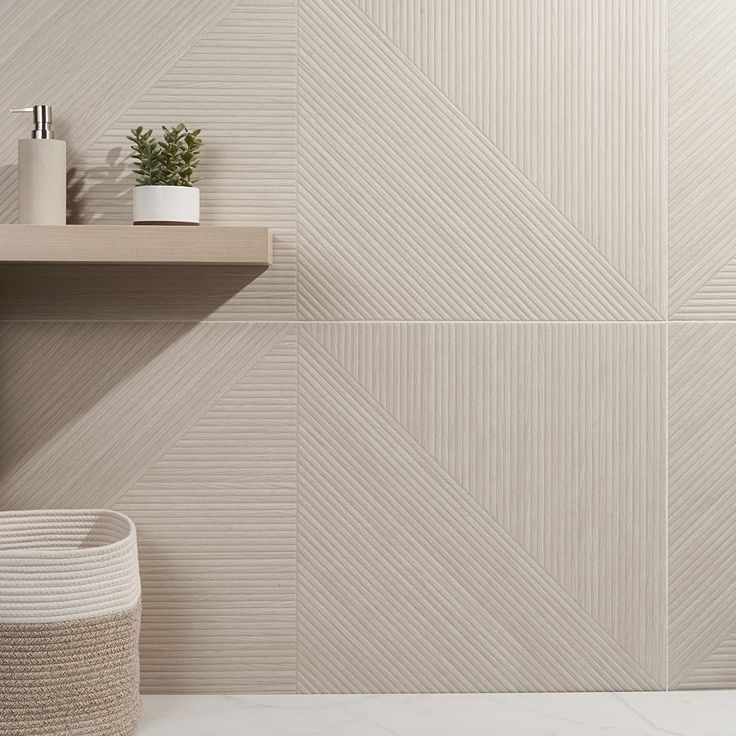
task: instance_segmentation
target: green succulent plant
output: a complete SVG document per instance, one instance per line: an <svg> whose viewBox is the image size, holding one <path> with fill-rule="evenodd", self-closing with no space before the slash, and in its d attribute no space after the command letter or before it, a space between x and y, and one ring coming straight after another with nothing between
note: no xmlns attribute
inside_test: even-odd
<svg viewBox="0 0 736 736"><path fill-rule="evenodd" d="M199 180L192 178L199 163L199 156L203 143L200 137L201 129L189 131L185 124L181 123L173 127L162 126L163 135L161 142L156 138L152 129L144 130L142 126L132 129L130 135L126 136L131 143L132 152L130 157L134 162L133 170L136 175L136 185L192 186Z"/></svg>

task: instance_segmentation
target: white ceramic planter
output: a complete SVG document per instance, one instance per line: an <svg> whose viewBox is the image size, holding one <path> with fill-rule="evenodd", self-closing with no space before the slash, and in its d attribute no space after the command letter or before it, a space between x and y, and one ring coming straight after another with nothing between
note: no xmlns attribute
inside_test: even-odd
<svg viewBox="0 0 736 736"><path fill-rule="evenodd" d="M155 186L135 186L133 201L134 207L133 224L192 225L198 225L200 213L200 193L198 188L193 187L153 185Z"/></svg>

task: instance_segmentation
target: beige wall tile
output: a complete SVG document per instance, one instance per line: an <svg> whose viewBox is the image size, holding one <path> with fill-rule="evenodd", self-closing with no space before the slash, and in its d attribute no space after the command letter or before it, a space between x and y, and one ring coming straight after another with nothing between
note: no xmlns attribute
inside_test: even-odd
<svg viewBox="0 0 736 736"><path fill-rule="evenodd" d="M3 113L0 120L0 218L5 222L14 220L16 213L17 138L30 136L29 116L10 115L9 108L41 103L52 104L54 111L54 129L68 143L72 160L92 142L216 23L234 6L236 0L163 0L153 15L146 0L91 1L63 0L32 0L26 4L4 3L0 13L0 60L3 66L3 85L0 91Z"/></svg>
<svg viewBox="0 0 736 736"><path fill-rule="evenodd" d="M138 124L155 128L181 121L203 129L204 144L200 169L203 224L268 226L274 229L274 264L268 269L139 269L14 267L3 274L0 286L0 319L220 319L289 320L296 315L296 0L223 0L201 3L166 3L155 10L156 19L149 22L150 8L139 9L137 0L120 3L93 3L96 26L90 40L87 17L65 31L61 65L51 50L44 53L45 64L52 58L52 77L76 59L70 48L85 48L84 62L42 100L53 103L60 137L69 136L69 221L90 224L132 222L132 178L125 135ZM0 217L7 222L16 217L15 180L15 148L5 151L6 168L0 171ZM43 90L28 65L29 49L18 48L8 65L29 75L22 80L36 98ZM12 85L4 85L0 96L9 106L19 104ZM30 123L17 121L15 129L4 141L26 135ZM53 15L39 32L61 34ZM161 27L161 17L171 17L168 27ZM130 78L124 85L117 78L123 73ZM85 73L95 84L84 84Z"/></svg>
<svg viewBox="0 0 736 736"><path fill-rule="evenodd" d="M647 689L665 685L665 577L664 328L656 325L401 325L314 325L300 330L300 372L299 689L306 692L490 690Z"/></svg>
<svg viewBox="0 0 736 736"><path fill-rule="evenodd" d="M296 335L292 325L242 324L43 323L6 325L0 329L2 364L0 407L2 411L0 497L1 509L52 507L110 507L129 513L138 526L144 605L141 641L142 685L144 692L202 692L291 691L295 690L296 544Z"/></svg>
<svg viewBox="0 0 736 736"><path fill-rule="evenodd" d="M669 7L670 32L669 37L669 279L671 317L689 320L730 320L736 318L736 209L734 205L736 186L736 129L731 91L736 81L736 6L716 0L671 0Z"/></svg>
<svg viewBox="0 0 736 736"><path fill-rule="evenodd" d="M666 238L666 99L662 93L666 80L666 0L358 0L351 0L432 83L482 132L648 302L664 315Z"/></svg>
<svg viewBox="0 0 736 736"><path fill-rule="evenodd" d="M653 320L664 313L664 115L660 93L664 77L664 24L662 2L528 3L468 2L467 12L451 10L467 4L303 1L299 10L299 314L306 319L578 319ZM480 97L479 109L466 99L472 92ZM468 29L472 17L478 37ZM483 118L492 108L495 120ZM626 34L625 54L619 39Z"/></svg>
<svg viewBox="0 0 736 736"><path fill-rule="evenodd" d="M733 523L736 506L733 489L736 482L736 465L733 452L734 418L736 414L736 370L733 359L736 349L736 324L673 325L669 329L669 653L670 687L679 689L736 687L736 662L734 648L736 633L736 568L733 563L736 552Z"/></svg>
<svg viewBox="0 0 736 736"><path fill-rule="evenodd" d="M131 514L139 527L144 591L142 681L147 692L650 689L666 683L665 422L666 310L666 0L213 0L158 3L154 16L141 0L83 2L30 0L0 8L1 99L7 107L43 101L54 105L58 134L69 142L71 220L88 224L129 222L131 188L124 137L129 127L184 121L204 128L203 223L268 225L274 229L274 265L266 271L225 267L9 266L0 278L0 508L107 505ZM727 496L730 329L671 327L670 673L677 686L733 684L734 672ZM670 1L670 284L673 315L731 319L730 154L730 35L734 14L723 3ZM28 122L6 114L0 121L0 222L15 219L15 141L27 132ZM702 535L688 536L691 515Z"/></svg>

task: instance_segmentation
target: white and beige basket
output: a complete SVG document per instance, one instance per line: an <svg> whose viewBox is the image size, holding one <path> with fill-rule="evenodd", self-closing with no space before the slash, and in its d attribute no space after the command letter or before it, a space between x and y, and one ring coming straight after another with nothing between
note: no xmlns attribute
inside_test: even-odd
<svg viewBox="0 0 736 736"><path fill-rule="evenodd" d="M140 622L140 589L135 528L130 519L120 513L103 510L6 511L0 514L0 735L9 736L130 736L134 731L140 712L138 646Z"/></svg>

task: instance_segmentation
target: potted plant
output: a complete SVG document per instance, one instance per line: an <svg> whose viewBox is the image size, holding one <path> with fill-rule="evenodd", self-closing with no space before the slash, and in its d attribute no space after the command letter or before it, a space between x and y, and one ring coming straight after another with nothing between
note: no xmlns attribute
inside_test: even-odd
<svg viewBox="0 0 736 736"><path fill-rule="evenodd" d="M134 224L199 225L199 189L193 186L198 181L192 177L198 165L202 141L200 137L201 129L191 131L182 123L170 128L162 125L163 139L158 141L151 129L145 130L140 126L132 130L127 137L131 144L136 184L134 191Z"/></svg>

